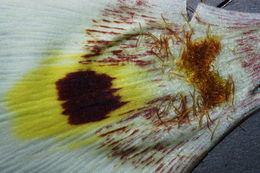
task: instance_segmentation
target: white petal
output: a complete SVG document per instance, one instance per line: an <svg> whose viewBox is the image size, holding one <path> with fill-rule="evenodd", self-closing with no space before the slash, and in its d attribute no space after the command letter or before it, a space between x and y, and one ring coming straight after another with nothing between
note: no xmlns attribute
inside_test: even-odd
<svg viewBox="0 0 260 173"><path fill-rule="evenodd" d="M185 21L181 14L185 12L186 1L180 0L168 1L164 0L158 1L107 1L103 0L98 2L90 1L21 1L16 0L1 2L1 14L0 18L1 24L1 49L0 54L1 58L0 73L1 88L0 121L1 132L0 153L0 163L1 171L6 172L102 172L149 172L161 169L168 170L171 165L167 159L174 159L172 154L167 155L160 148L165 146L168 153L178 142L171 143L171 137L166 133L166 138L162 137L165 133L160 128L158 133L154 127L146 121L144 117L139 117L132 121L130 116L128 121L116 123L111 127L107 126L96 133L99 135L106 134L127 125L134 127L120 133L113 133L112 138L116 137L117 142L119 142L119 148L114 148L107 146L110 135L102 141L94 142L86 146L74 149L70 149L67 145L71 140L80 141L78 138L89 138L88 134L84 134L79 137L57 138L54 136L50 137L22 140L16 138L12 121L16 119L15 112L11 112L7 107L3 97L9 88L26 73L40 66L46 66L56 64L48 61L42 64L39 60L47 56L58 56L69 55L77 53L82 53L86 50L83 49L85 42L93 38L114 40L114 36L93 35L89 36L85 36L85 30L95 28L95 22L91 20L102 20L105 8L111 8L120 9L120 5L131 8L130 11L137 12L146 16L137 16L134 18L135 24L130 26L128 22L108 24L111 27L121 27L127 29L122 33L129 33L134 29L139 30L139 23L144 27L150 23L155 23L148 18L156 18L161 20L161 14L171 22L181 25ZM153 140L157 138L166 141L166 145L159 143L155 144ZM47 129L55 128L56 123L51 126L44 127ZM125 149L131 149L131 145L136 145L138 149L132 148L133 151ZM116 20L119 18L110 16L108 20ZM37 84L37 74L34 74L34 79ZM23 93L27 93L32 88L27 88ZM32 126L28 131L28 135L30 130L36 128ZM161 168L164 165L170 164L165 168ZM44 80L43 74L39 80ZM28 97L24 94L22 100ZM47 78L53 74L46 74ZM25 103L28 105L31 100L29 100ZM38 103L44 102L44 100L39 100ZM51 110L46 107L46 112ZM17 106L23 108L23 104ZM133 137L125 139L129 135ZM146 116L149 118L149 111ZM137 164L133 163L135 160ZM78 59L72 61L78 61Z"/></svg>

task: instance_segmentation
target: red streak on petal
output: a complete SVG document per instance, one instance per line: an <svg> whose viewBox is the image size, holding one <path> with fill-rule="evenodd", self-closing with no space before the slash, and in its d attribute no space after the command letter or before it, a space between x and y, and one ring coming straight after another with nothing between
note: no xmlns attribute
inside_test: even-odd
<svg viewBox="0 0 260 173"><path fill-rule="evenodd" d="M85 30L88 32L100 33L105 34L117 35L121 33L111 31L111 32L102 31L98 30L90 29Z"/></svg>
<svg viewBox="0 0 260 173"><path fill-rule="evenodd" d="M97 41L93 40L88 40L87 43L100 44L108 44L112 42L113 41L105 40L95 40Z"/></svg>
<svg viewBox="0 0 260 173"><path fill-rule="evenodd" d="M129 126L125 126L120 128L119 128L108 132L100 135L98 136L102 137L113 134L113 133L121 131L123 131Z"/></svg>
<svg viewBox="0 0 260 173"><path fill-rule="evenodd" d="M106 11L116 13L123 13L123 11L112 9L114 10L108 9L104 9L104 11Z"/></svg>
<svg viewBox="0 0 260 173"><path fill-rule="evenodd" d="M96 56L99 56L100 54L100 52L97 52L95 53L83 55L84 58L88 58Z"/></svg>
<svg viewBox="0 0 260 173"><path fill-rule="evenodd" d="M141 17L153 19L158 19L155 17L153 17L145 15L141 15Z"/></svg>
<svg viewBox="0 0 260 173"><path fill-rule="evenodd" d="M155 171L156 172L160 171L163 167L164 165L162 162L157 168Z"/></svg>
<svg viewBox="0 0 260 173"><path fill-rule="evenodd" d="M157 23L157 21L151 20L146 20L146 22L151 23Z"/></svg>
<svg viewBox="0 0 260 173"><path fill-rule="evenodd" d="M111 21L106 19L102 19L103 22L111 23Z"/></svg>
<svg viewBox="0 0 260 173"><path fill-rule="evenodd" d="M124 28L114 27L112 27L104 25L93 25L96 26L104 28L112 29L121 30L126 30Z"/></svg>

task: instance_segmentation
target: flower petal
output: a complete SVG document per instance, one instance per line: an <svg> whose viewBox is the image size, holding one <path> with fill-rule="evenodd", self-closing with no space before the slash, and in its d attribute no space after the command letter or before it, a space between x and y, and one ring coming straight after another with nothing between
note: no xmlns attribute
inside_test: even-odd
<svg viewBox="0 0 260 173"><path fill-rule="evenodd" d="M188 25L182 16L185 11L185 1L178 0L174 1L104 1L96 3L81 1L46 1L41 3L32 1L25 2L9 1L4 3L2 7L6 18L1 18L3 26L3 47L1 65L1 134L0 166L6 172L82 172L124 172L188 172L201 158L225 133L253 110L259 107L259 95L251 92L258 84L259 72L259 53L257 45L259 41L259 15L225 11L200 4L190 25L194 30L193 40L197 43L209 33L220 38L222 48L213 66L218 72L220 77L226 79L232 74L235 85L235 95L234 104L236 111L223 104L210 112L210 124L202 116L201 128L195 119L182 121L179 111L177 107L192 99L192 91L199 90L197 85L170 77L161 70L169 72L155 55L151 53L151 48L149 40L139 37L148 32L153 39L158 39L168 25L175 27L177 33L182 26ZM180 105L168 106L174 103L173 99L177 99L178 93L190 94L191 98L180 94ZM173 53L183 55L186 49L177 44ZM168 124L163 121L170 117L181 121Z"/></svg>
<svg viewBox="0 0 260 173"><path fill-rule="evenodd" d="M130 46L137 41L131 38L131 34L140 32L140 26L146 30L152 30L154 34L160 29L161 15L171 22L181 26L185 19L181 17L185 10L186 1L121 1L101 1L97 3L81 1L47 1L41 2L29 1L25 2L9 1L2 4L2 36L3 44L1 54L4 58L1 62L1 131L1 152L0 163L2 171L11 172L67 172L99 172L104 169L108 172L134 172L160 170L165 155L161 148L171 149L170 141L161 135L165 134L165 129L161 129L154 125L154 120L158 121L155 116L156 103L167 98L174 88L167 80L162 80L159 72L150 61L154 59L154 56L143 54L142 49L135 51L141 55L130 56L132 51L137 49ZM104 120L92 122L84 119L84 125L78 125L72 118L72 124L68 124L67 112L73 112L75 107L67 109L66 105L78 105L83 100L66 100L70 92L61 92L65 90L81 87L81 83L77 81L77 75L84 74L95 83L84 83L98 89L105 96L106 104L110 103L116 107L115 111L109 109ZM97 92L91 97L96 100L101 95ZM118 10L123 10L124 16L118 15ZM83 49L86 40L87 50ZM95 85L107 80L105 84ZM108 42L113 42L106 45L101 45ZM102 46L96 49L95 45ZM101 49L103 52L94 52ZM84 95L85 90L79 94ZM66 83L60 87L60 83ZM97 104L103 104L100 100ZM165 139L166 143L160 143ZM124 59L122 62L117 59ZM84 30L87 34L85 38ZM153 133L157 133L154 137Z"/></svg>

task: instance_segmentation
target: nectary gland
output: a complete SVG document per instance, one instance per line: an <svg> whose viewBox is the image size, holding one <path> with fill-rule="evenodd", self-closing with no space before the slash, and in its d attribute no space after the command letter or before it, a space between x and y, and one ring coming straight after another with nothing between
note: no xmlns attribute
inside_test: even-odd
<svg viewBox="0 0 260 173"><path fill-rule="evenodd" d="M214 70L214 66L212 64L216 58L219 54L222 48L220 38L215 36L207 36L206 38L193 41L189 39L186 40L186 44L180 58L177 63L177 69L182 72L186 74L190 83L195 86L199 93L202 99L202 104L204 109L207 110L211 109L219 105L224 102L229 101L232 93L232 79L230 78L226 80L221 77L218 72Z"/></svg>

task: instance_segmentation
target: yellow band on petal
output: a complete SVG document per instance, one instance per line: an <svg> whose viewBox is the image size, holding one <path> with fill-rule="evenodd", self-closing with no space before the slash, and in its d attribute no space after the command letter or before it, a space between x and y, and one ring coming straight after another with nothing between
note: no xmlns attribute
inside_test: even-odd
<svg viewBox="0 0 260 173"><path fill-rule="evenodd" d="M14 115L12 126L16 135L20 138L25 139L29 139L55 136L64 137L82 134L91 131L127 116L129 112L140 108L145 107L146 103L155 98L158 84L150 82L151 72L148 73L146 68L137 66L133 64L116 65L112 66L104 63L100 63L82 64L78 63L82 55L73 55L75 56L45 58L41 63L40 67L31 72L28 73L11 88L6 97L7 105ZM56 83L59 80L65 77L69 73L81 71L85 71L88 70L94 71L98 74L105 74L113 78L112 84L112 88L121 88L113 94L120 96L120 101L127 103L108 114L106 119L100 121L92 122L80 125L72 125L68 123L68 117L61 112L65 111L61 105L65 102L58 100L58 93Z"/></svg>

